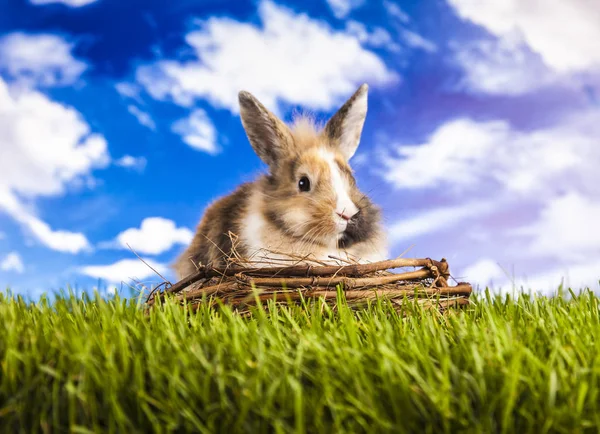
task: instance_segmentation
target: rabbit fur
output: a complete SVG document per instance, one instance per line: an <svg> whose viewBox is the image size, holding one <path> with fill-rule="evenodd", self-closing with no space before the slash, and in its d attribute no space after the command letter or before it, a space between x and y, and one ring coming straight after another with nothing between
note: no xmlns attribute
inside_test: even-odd
<svg viewBox="0 0 600 434"><path fill-rule="evenodd" d="M330 262L346 257L362 263L387 259L387 248L379 208L358 189L349 161L358 147L367 112L368 86L364 83L320 130L304 115L288 126L267 109L250 93L243 91L239 93L240 116L248 139L255 152L268 167L268 172L254 181L242 184L234 191L209 205L198 225L193 241L179 257L173 266L179 279L193 273L199 265L224 266L227 258L232 252L232 233L235 240L235 250L240 256L268 261L294 257L305 257L306 261L315 260Z"/></svg>

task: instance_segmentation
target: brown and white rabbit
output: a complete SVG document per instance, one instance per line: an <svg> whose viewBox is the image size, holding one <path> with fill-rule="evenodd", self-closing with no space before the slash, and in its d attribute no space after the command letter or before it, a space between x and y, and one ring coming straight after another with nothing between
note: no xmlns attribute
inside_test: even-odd
<svg viewBox="0 0 600 434"><path fill-rule="evenodd" d="M237 236L235 251L241 257L254 257L254 261L277 260L293 257L305 257L308 263L311 259L331 263L333 257L349 257L358 262L369 262L386 259L387 251L383 228L380 223L380 211L358 188L348 162L358 147L367 111L368 86L364 83L327 123L320 132L307 117L301 117L290 128L268 110L250 93L243 91L239 93L241 119L248 138L257 155L268 165L270 171L253 182L242 184L233 193L218 200L207 208L190 245L173 266L179 278L194 273L197 264L223 266L232 252L231 232Z"/></svg>

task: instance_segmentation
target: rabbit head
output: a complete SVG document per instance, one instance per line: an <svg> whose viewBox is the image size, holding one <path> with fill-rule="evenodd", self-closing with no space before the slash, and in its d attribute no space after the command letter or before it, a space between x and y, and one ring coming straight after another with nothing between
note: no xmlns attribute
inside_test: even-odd
<svg viewBox="0 0 600 434"><path fill-rule="evenodd" d="M239 93L240 112L243 125L250 143L257 154L268 166L269 172L263 179L260 189L263 197L261 210L265 218L285 234L304 243L326 247L347 248L359 242L368 241L378 229L379 212L366 195L359 191L349 161L354 154L359 144L367 111L368 86L364 83L325 125L323 129L318 129L307 117L300 117L290 128L268 110L250 93L243 91Z"/></svg>

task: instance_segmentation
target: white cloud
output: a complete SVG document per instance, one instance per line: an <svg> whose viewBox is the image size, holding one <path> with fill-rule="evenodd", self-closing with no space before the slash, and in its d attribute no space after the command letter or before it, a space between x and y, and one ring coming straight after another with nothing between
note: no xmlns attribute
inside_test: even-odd
<svg viewBox="0 0 600 434"><path fill-rule="evenodd" d="M457 119L442 125L433 132L425 143L398 146L395 151L400 159L392 155L383 161L387 169L384 174L384 178L399 188L418 188L437 187L446 183L457 186L472 186L479 177L483 176L487 173L486 168L480 168L481 164L486 162L494 151L496 145L504 143L510 132L510 128L505 122L497 121L478 123L469 119Z"/></svg>
<svg viewBox="0 0 600 434"><path fill-rule="evenodd" d="M351 11L360 7L364 4L365 0L326 0L333 13L336 18L340 19L344 18L349 15Z"/></svg>
<svg viewBox="0 0 600 434"><path fill-rule="evenodd" d="M388 31L380 27L376 27L370 32L364 24L360 22L352 20L346 21L346 32L356 37L360 43L378 48L383 47L393 51L399 51L401 46L394 42L392 37Z"/></svg>
<svg viewBox="0 0 600 434"><path fill-rule="evenodd" d="M499 283L505 286L507 281L510 277L501 266L502 265L489 258L483 258L462 270L459 274L453 273L458 281L464 281L471 282L473 286L479 286L479 288L484 288L488 286L492 288Z"/></svg>
<svg viewBox="0 0 600 434"><path fill-rule="evenodd" d="M563 277L568 277L567 284L576 287L597 285L599 267L590 268L600 256L600 234L596 229L600 216L600 176L595 163L600 160L600 149L597 145L600 134L600 110L583 110L555 120L551 126L520 132L504 121L476 121L464 118L449 121L437 128L422 144L398 147L397 156L383 159L384 170L381 175L398 188L416 191L443 192L444 200L454 204L444 208L437 208L391 225L391 237L396 242L419 235L434 237L436 231L449 228L460 237L474 235L466 253L458 246L453 252L455 257L467 258L477 255L483 258L467 266L458 262L458 277L484 286L490 284L495 288L524 287L547 292L555 290ZM508 277L502 266L512 267L525 264Z"/></svg>
<svg viewBox="0 0 600 434"><path fill-rule="evenodd" d="M120 82L115 84L115 88L120 95L126 98L130 98L135 100L141 102L140 96L141 88L138 84L131 83L125 82Z"/></svg>
<svg viewBox="0 0 600 434"><path fill-rule="evenodd" d="M541 270L534 270L527 273L519 273L514 280L516 286L535 289L545 292L555 291L561 283L565 286L578 290L586 287L596 290L600 289L600 233L597 228L600 217L600 194L585 195L572 189L564 194L553 197L547 200L541 210L539 217L528 225L509 232L512 237L525 237L521 243L524 256L528 258L536 258L550 264Z"/></svg>
<svg viewBox="0 0 600 434"><path fill-rule="evenodd" d="M405 24L409 23L411 21L409 16L394 2L390 0L385 0L383 3L386 10L389 15L396 18L401 22Z"/></svg>
<svg viewBox="0 0 600 434"><path fill-rule="evenodd" d="M23 273L25 268L22 260L20 255L16 252L11 252L4 257L0 263L0 270L7 271L12 271L18 273Z"/></svg>
<svg viewBox="0 0 600 434"><path fill-rule="evenodd" d="M29 209L22 204L11 192L0 186L0 211L4 211L20 224L34 237L45 246L54 250L67 253L78 253L90 248L89 242L83 234L68 231L58 230L54 230L46 223L40 219Z"/></svg>
<svg viewBox="0 0 600 434"><path fill-rule="evenodd" d="M547 202L541 212L538 221L531 225L516 230L514 235L524 235L532 238L529 250L532 254L571 261L575 260L582 261L589 257L600 257L600 232L597 228L600 221L600 198L592 198L571 190L566 194L554 197ZM598 268L598 278L600 278L600 268Z"/></svg>
<svg viewBox="0 0 600 434"><path fill-rule="evenodd" d="M59 230L53 230L48 224L33 216L29 215L24 215L15 217L19 222L23 223L38 240L47 247L56 251L74 254L85 250L89 250L90 246L86 237L82 234L69 231Z"/></svg>
<svg viewBox="0 0 600 434"><path fill-rule="evenodd" d="M203 151L212 155L216 155L220 150L217 144L217 132L212 122L204 110L200 109L194 109L188 118L181 119L175 122L172 127L173 132L181 136L183 141L191 147L198 150Z"/></svg>
<svg viewBox="0 0 600 434"><path fill-rule="evenodd" d="M599 281L600 277L598 270L600 270L600 262L597 258L590 258L584 261L575 262L553 267L553 269L537 273L531 273L529 277L520 277L513 282L517 288L521 288L537 290L543 293L554 293L561 284L566 288L571 288L577 293L579 290L587 288L597 291L600 289Z"/></svg>
<svg viewBox="0 0 600 434"><path fill-rule="evenodd" d="M415 49L423 50L429 53L433 53L437 51L437 45L414 31L407 28L411 23L411 19L395 2L386 0L383 3L385 9L388 15L394 19L392 21L397 31L398 37L408 46Z"/></svg>
<svg viewBox="0 0 600 434"><path fill-rule="evenodd" d="M133 115L138 121L142 125L154 131L157 128L152 118L148 113L143 111L134 105L129 105L128 108L129 113Z"/></svg>
<svg viewBox="0 0 600 434"><path fill-rule="evenodd" d="M130 168L141 172L146 168L147 162L146 158L142 157L134 157L130 155L124 155L124 156L114 161L114 164L120 167L126 168Z"/></svg>
<svg viewBox="0 0 600 434"><path fill-rule="evenodd" d="M600 260L593 258L584 261L555 265L543 271L522 271L516 271L505 269L501 264L487 257L467 267L457 274L453 273L459 281L466 281L481 289L488 287L494 292L507 293L515 292L516 295L523 290L527 292L531 291L541 294L550 295L555 294L561 284L565 288L570 288L577 292L582 289L588 288L596 291L600 289L599 281L600 277L597 270L600 270Z"/></svg>
<svg viewBox="0 0 600 434"><path fill-rule="evenodd" d="M482 40L459 44L451 44L454 54L454 62L463 70L464 74L458 86L473 92L500 95L518 95L552 84L557 80L557 76L548 69L537 54L531 52L529 48L513 38L506 37L498 40Z"/></svg>
<svg viewBox="0 0 600 434"><path fill-rule="evenodd" d="M51 34L29 34L16 32L0 38L0 71L4 71L11 77L40 86L72 85L87 68L87 64L74 58L72 54L73 45L67 42L59 36Z"/></svg>
<svg viewBox="0 0 600 434"><path fill-rule="evenodd" d="M437 46L432 42L415 32L407 29L403 29L401 33L404 40L410 47L417 48L421 49L430 53L437 52Z"/></svg>
<svg viewBox="0 0 600 434"><path fill-rule="evenodd" d="M57 3L61 4L65 4L67 6L75 8L82 7L93 3L98 0L30 0L31 3L35 5L44 5Z"/></svg>
<svg viewBox="0 0 600 434"><path fill-rule="evenodd" d="M190 229L183 227L177 227L175 223L171 220L159 217L150 217L143 220L140 228L130 228L122 232L117 236L114 244L121 248L126 248L130 247L135 251L139 253L156 255L167 251L177 244L186 244L190 243L193 237L193 233Z"/></svg>
<svg viewBox="0 0 600 434"><path fill-rule="evenodd" d="M600 38L600 3L586 0L552 0L532 2L531 1L509 0L498 1L494 0L448 0L460 16L486 28L490 32L499 37L519 38L541 56L547 65L559 72L566 72L583 70L600 65L600 52L597 48L597 42Z"/></svg>
<svg viewBox="0 0 600 434"><path fill-rule="evenodd" d="M576 115L555 126L529 132L515 131L506 121L492 121L478 122L465 118L455 119L444 124L434 131L425 143L398 147L395 151L398 157L391 155L382 162L386 168L382 176L399 188L413 189L443 187L457 191L479 190L484 186L499 186L518 194L547 193L562 187L554 181L561 176L568 176L571 184L580 183L587 184L595 174L595 170L588 162L600 157L600 151L596 145L600 119L600 112L591 112Z"/></svg>
<svg viewBox="0 0 600 434"><path fill-rule="evenodd" d="M67 186L89 177L93 169L105 167L110 161L105 140L102 136L92 133L89 126L78 112L72 108L53 101L38 91L26 88L12 88L0 78L0 146L2 150L2 159L0 159L0 208L18 222L43 244L58 251L76 253L89 247L87 240L83 234L64 231L56 231L36 216L34 211L23 204L23 199L32 200L41 196L56 196L64 194Z"/></svg>
<svg viewBox="0 0 600 434"><path fill-rule="evenodd" d="M167 266L150 259L144 259L148 266L138 259L123 259L112 264L106 265L88 265L84 266L79 269L80 273L94 278L103 279L109 282L126 282L132 279L144 279L153 276L160 279L148 265L164 276L169 271Z"/></svg>
<svg viewBox="0 0 600 434"><path fill-rule="evenodd" d="M106 166L109 161L106 141L101 135L90 133L90 127L75 109L50 100L44 95L34 90L23 90L13 91L0 78L0 141L3 151L3 157L0 161L0 185L27 196L44 195L54 195L62 193L66 184L78 177L88 174L93 168Z"/></svg>
<svg viewBox="0 0 600 434"><path fill-rule="evenodd" d="M269 1L263 1L258 8L263 27L235 21L229 18L214 17L200 23L200 29L186 35L186 41L195 51L198 60L182 62L166 60L138 68L136 78L154 98L161 99L171 98L180 105L191 106L196 99L206 99L217 108L227 108L234 113L238 112L238 92L244 89L252 92L268 107L277 112L278 103L298 104L313 109L328 110L345 100L364 81L374 86L395 83L399 77L387 68L383 61L374 53L364 49L356 37L345 32L333 30L327 23L313 19L304 14L296 14L290 10L276 5Z"/></svg>
<svg viewBox="0 0 600 434"><path fill-rule="evenodd" d="M346 24L346 32L356 37L361 44L377 48L385 48L390 51L394 52L398 52L402 51L402 47L394 39L388 31L380 27L375 27L370 32L363 23L349 19ZM419 49L432 53L437 51L437 46L432 42L426 39L414 31L399 26L397 39L401 39L405 45L412 48Z"/></svg>
<svg viewBox="0 0 600 434"><path fill-rule="evenodd" d="M409 239L413 239L425 234L429 235L442 229L448 229L460 223L466 219L475 219L479 217L483 214L491 212L495 209L494 202L479 202L469 203L441 208L436 208L416 214L412 217L395 221L389 228L388 235L391 242L395 243Z"/></svg>

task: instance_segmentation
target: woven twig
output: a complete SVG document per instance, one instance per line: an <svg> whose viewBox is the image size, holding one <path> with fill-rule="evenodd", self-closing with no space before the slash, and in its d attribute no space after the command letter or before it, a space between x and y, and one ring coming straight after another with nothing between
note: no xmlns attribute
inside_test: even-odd
<svg viewBox="0 0 600 434"><path fill-rule="evenodd" d="M335 265L308 261L304 258L290 258L288 266L240 258L236 254L226 267L214 267L198 265L197 272L164 289L149 296L146 305L151 306L170 294L175 300L197 307L205 298L231 305L244 312L245 306L275 300L279 302L297 302L309 298L320 298L329 303L336 303L338 295L337 288L341 289L349 305L380 298L388 299L399 305L406 299L415 299L425 307L436 307L441 310L467 305L472 289L469 283L459 283L454 286L447 285L450 274L448 264L445 259L438 261L430 259L393 259L366 264L350 263ZM408 267L419 267L415 271L393 272L389 270Z"/></svg>

